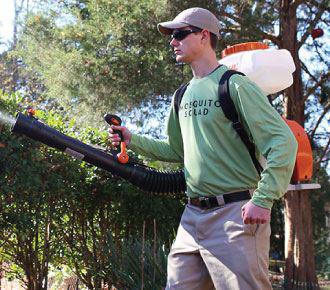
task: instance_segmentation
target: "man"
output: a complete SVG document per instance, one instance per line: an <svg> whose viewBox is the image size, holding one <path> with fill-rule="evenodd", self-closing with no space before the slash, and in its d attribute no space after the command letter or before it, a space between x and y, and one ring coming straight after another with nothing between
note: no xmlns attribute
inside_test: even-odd
<svg viewBox="0 0 330 290"><path fill-rule="evenodd" d="M118 135L113 133L113 129L122 130L124 142L133 150L139 153L159 160L183 162L185 171L189 201L184 210L176 238L168 258L167 289L198 290L206 289L261 290L271 289L268 274L269 239L270 233L270 210L274 200L282 196L287 188L293 169L297 147L295 138L283 120L270 105L266 97L256 85L243 76L233 75L229 81L230 94L241 121L261 154L267 159L267 167L262 171L260 179L248 151L219 106L218 97L219 80L228 68L219 65L216 56L216 41L219 36L219 22L210 11L200 8L191 8L182 12L172 21L158 24L158 30L163 34L173 36L170 44L173 48L177 61L190 64L193 76L184 94L177 114L173 100L167 123L167 141L154 140L133 134L125 127L113 126L109 135L113 145L117 146L120 140Z"/></svg>

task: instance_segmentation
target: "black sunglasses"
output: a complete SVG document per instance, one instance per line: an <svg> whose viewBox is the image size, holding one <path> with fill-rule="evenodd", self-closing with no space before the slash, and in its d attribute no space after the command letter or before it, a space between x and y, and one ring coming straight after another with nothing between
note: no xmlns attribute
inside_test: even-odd
<svg viewBox="0 0 330 290"><path fill-rule="evenodd" d="M174 39L178 41L180 41L187 37L188 35L192 33L201 32L202 30L203 29L195 28L191 28L193 29L185 30L173 30L173 31L171 36L173 40Z"/></svg>

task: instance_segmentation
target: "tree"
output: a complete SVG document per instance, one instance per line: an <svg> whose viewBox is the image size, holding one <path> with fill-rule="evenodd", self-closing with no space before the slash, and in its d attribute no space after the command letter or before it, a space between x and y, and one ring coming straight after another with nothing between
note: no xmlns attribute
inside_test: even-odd
<svg viewBox="0 0 330 290"><path fill-rule="evenodd" d="M20 30L20 23L24 23L24 20L29 13L29 0L14 0L14 16L12 40L8 41L8 49L0 53L0 89L6 93L13 93L19 91L24 94L26 99L30 101L37 101L41 103L44 99L40 96L44 90L44 85L40 82L38 74L26 67L26 66L22 60L15 52L17 48L19 32Z"/></svg>
<svg viewBox="0 0 330 290"><path fill-rule="evenodd" d="M30 68L38 72L47 88L47 97L59 99L65 107L77 116L81 116L84 120L88 119L100 120L100 114L95 119L94 114L89 113L92 107L96 113L105 109L115 112L127 107L131 108L142 100L147 98L152 100L157 96L167 95L170 90L174 90L180 82L177 78L174 58L170 56L171 52L166 40L155 30L158 19L164 17L165 1L62 1L58 2L50 1L38 1L43 4L43 9L36 10L35 14L30 14L20 38L20 49L19 54ZM79 103L79 111L75 108Z"/></svg>

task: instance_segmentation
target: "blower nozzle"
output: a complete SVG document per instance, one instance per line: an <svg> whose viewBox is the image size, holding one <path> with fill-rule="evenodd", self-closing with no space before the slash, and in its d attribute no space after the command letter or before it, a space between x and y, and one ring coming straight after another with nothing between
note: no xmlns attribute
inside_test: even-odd
<svg viewBox="0 0 330 290"><path fill-rule="evenodd" d="M12 132L20 135L24 135L36 141L38 141L50 147L57 149L85 162L108 171L114 175L119 176L128 181L142 190L151 193L158 195L171 195L169 196L184 194L186 186L183 170L171 171L167 171L163 172L143 165L128 163L124 164L118 163L115 157L99 149L68 136L41 122L31 115L27 116L19 112L16 117L16 121L12 128Z"/></svg>

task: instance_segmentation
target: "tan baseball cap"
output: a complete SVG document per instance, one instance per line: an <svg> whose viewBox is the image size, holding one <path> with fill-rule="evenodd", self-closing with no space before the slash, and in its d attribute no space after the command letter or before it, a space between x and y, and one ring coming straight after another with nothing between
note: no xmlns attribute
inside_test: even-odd
<svg viewBox="0 0 330 290"><path fill-rule="evenodd" d="M219 22L215 15L209 11L209 10L197 7L193 7L195 8L190 8L183 11L179 14L171 21L159 23L157 26L158 30L163 34L168 35L172 34L172 30L182 28L188 26L194 26L203 29L205 29L216 35L219 39L220 36L219 31L220 27Z"/></svg>

